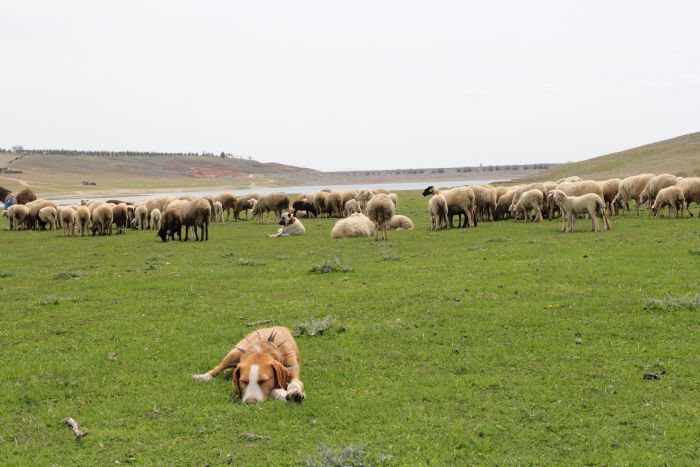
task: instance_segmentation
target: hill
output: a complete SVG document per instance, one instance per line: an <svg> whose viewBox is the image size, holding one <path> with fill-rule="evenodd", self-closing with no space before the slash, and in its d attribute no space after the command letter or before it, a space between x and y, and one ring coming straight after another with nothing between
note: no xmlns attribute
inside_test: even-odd
<svg viewBox="0 0 700 467"><path fill-rule="evenodd" d="M689 134L582 161L564 164L515 180L516 182L529 181L555 180L574 175L588 179L606 179L616 177L624 177L640 173L672 173L679 176L700 176L700 132Z"/></svg>

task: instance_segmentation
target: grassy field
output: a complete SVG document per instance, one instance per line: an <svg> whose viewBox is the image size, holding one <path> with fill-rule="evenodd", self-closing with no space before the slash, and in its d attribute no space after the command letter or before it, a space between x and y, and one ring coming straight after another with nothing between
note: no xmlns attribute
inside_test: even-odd
<svg viewBox="0 0 700 467"><path fill-rule="evenodd" d="M425 200L416 193L400 193L399 212L415 218L416 230L390 233L390 241L376 243L367 238L330 240L331 220L308 220L306 237L269 239L276 226L244 222L212 225L208 243L160 243L150 231L128 232L126 236L66 238L55 232L8 232L6 220L0 226L0 345L3 361L0 383L0 457L3 465L103 465L119 463L195 465L232 465L330 464L332 458L393 465L525 464L696 465L700 462L700 351L700 310L693 300L700 291L700 219L612 218L612 232L592 234L583 220L575 234L561 234L558 223L481 223L477 229L429 232ZM199 384L189 377L212 367L249 329L245 323L271 319L292 329L307 319L329 317L336 325L321 335L298 337L307 399L301 406L274 402L246 406L235 401L227 377ZM62 420L73 416L89 434L77 441ZM336 272L312 273L313 267L330 261ZM644 304L667 295L680 298L649 307ZM244 431L271 438L255 441L240 436ZM658 380L644 380L643 374L664 372Z"/></svg>
<svg viewBox="0 0 700 467"><path fill-rule="evenodd" d="M700 176L700 131L670 139L653 143L619 152L593 158L578 162L563 164L555 167L521 179L516 181L534 181L557 180L574 174L583 178L602 180L617 177L624 177L644 173L665 173L669 172L679 176Z"/></svg>

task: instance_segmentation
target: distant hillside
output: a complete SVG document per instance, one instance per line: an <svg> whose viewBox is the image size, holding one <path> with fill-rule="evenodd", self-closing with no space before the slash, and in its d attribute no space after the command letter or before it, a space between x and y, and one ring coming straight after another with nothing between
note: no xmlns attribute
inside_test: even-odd
<svg viewBox="0 0 700 467"><path fill-rule="evenodd" d="M616 177L623 177L640 173L670 173L680 176L700 176L700 131L666 140L578 162L563 164L517 180L515 181L555 180L569 176L577 176L587 179L606 179Z"/></svg>

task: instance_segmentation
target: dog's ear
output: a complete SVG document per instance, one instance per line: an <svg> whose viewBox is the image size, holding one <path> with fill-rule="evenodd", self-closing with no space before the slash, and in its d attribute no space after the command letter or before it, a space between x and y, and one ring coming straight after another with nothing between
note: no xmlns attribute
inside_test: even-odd
<svg viewBox="0 0 700 467"><path fill-rule="evenodd" d="M279 362L276 361L272 364L275 376L275 388L286 389L287 383L287 369Z"/></svg>
<svg viewBox="0 0 700 467"><path fill-rule="evenodd" d="M242 398L242 393L239 382L241 369L240 371L240 365L237 365L233 371L232 374L232 384L236 387L237 391L238 398Z"/></svg>

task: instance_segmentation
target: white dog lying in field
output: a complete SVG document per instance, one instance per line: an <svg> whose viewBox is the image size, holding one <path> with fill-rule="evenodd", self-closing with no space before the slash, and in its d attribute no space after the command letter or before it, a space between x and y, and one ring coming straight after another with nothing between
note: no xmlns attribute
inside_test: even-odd
<svg viewBox="0 0 700 467"><path fill-rule="evenodd" d="M276 234L269 235L269 237L296 236L305 234L305 228L301 221L292 214L287 212L284 212L281 217L279 224L284 227L280 228Z"/></svg>

